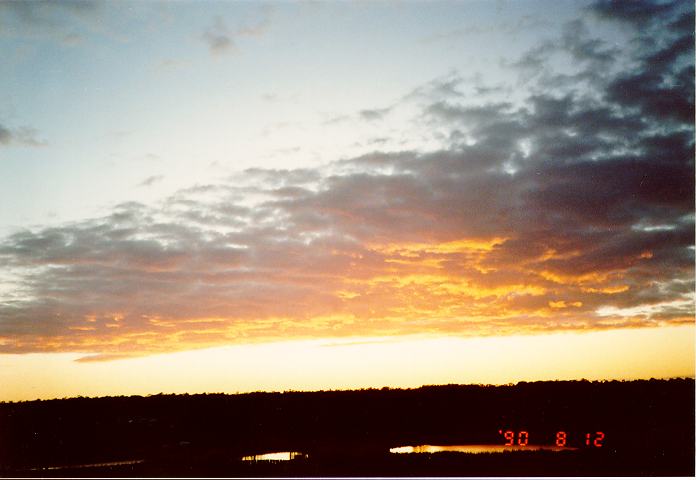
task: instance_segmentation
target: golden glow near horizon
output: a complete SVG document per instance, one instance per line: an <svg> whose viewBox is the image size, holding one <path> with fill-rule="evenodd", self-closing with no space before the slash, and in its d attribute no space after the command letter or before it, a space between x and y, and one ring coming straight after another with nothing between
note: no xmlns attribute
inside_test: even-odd
<svg viewBox="0 0 696 480"><path fill-rule="evenodd" d="M143 395L160 393L183 393L345 389L375 387L416 387L427 384L471 383L500 384L522 381L568 379L616 379L694 377L694 326L613 330L584 333L563 333L480 338L428 337L330 339L233 346L101 362L76 362L77 354L33 354L0 356L0 400L5 401L57 398L74 396Z"/></svg>

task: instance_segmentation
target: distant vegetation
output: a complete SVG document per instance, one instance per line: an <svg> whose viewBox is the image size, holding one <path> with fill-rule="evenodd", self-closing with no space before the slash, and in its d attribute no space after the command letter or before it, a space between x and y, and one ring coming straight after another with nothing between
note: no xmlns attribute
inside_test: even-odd
<svg viewBox="0 0 696 480"><path fill-rule="evenodd" d="M292 475L557 475L694 475L694 379L593 382L584 381L524 382L508 386L429 386L416 389L373 389L350 391L176 395L62 399L0 404L0 475L38 475L32 468L141 459L142 464L86 469L41 471L40 475L85 476L175 475L180 476ZM553 443L557 431L565 431L580 450L573 452L529 452L477 455L450 453L397 455L388 453L390 447L423 444L503 444L506 440L498 431L528 431L530 443ZM248 464L238 460L244 455L285 450L307 452L310 458L279 464ZM601 448L583 448L583 435L600 431L605 435Z"/></svg>

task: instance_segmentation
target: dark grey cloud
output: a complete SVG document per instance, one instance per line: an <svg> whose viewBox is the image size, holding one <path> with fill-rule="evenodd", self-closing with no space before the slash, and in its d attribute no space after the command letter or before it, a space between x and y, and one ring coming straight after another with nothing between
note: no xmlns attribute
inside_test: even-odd
<svg viewBox="0 0 696 480"><path fill-rule="evenodd" d="M559 38L553 38L542 42L522 55L519 59L502 63L516 69L520 72L519 84L527 84L535 81L539 82L541 90L550 88L557 89L561 88L576 89L584 83L596 87L616 66L617 60L621 55L618 47L608 45L606 41L592 36L590 32L585 19L579 18L564 24ZM552 59L559 56L567 56L572 67L570 72L560 72L555 68Z"/></svg>
<svg viewBox="0 0 696 480"><path fill-rule="evenodd" d="M677 9L679 5L688 3L677 0L673 1L661 2L646 0L625 1L617 0L599 0L590 7L591 11L601 17L610 20L624 22L631 25L641 27L651 23L658 23L671 14Z"/></svg>
<svg viewBox="0 0 696 480"><path fill-rule="evenodd" d="M588 29L583 20L577 19L566 24L564 27L560 45L568 52L574 60L592 62L594 69L606 66L614 61L618 51L616 48L609 47L602 41L596 38L590 37Z"/></svg>
<svg viewBox="0 0 696 480"><path fill-rule="evenodd" d="M694 67L693 63L694 49L694 29L686 30L669 30L653 41L646 38L648 34L641 33L643 41L642 47L636 57L637 67L631 71L625 72L610 82L607 89L609 100L619 103L624 107L637 109L640 114L657 120L687 124L693 122L694 114ZM693 11L689 13L681 13L675 22L680 23L686 16L692 25L694 20Z"/></svg>

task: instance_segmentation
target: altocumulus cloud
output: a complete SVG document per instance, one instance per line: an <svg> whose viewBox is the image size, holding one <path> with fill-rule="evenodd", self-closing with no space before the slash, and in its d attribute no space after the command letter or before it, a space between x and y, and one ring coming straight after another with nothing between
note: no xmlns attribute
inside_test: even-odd
<svg viewBox="0 0 696 480"><path fill-rule="evenodd" d="M0 258L4 279L0 309L0 352L78 351L101 355L134 355L223 344L293 338L430 333L477 335L654 326L693 322L694 254L693 9L688 3L597 3L586 12L597 20L626 24L635 34L628 52L591 37L581 20L570 23L555 46L543 45L512 65L529 85L524 101L469 104L457 91L457 80L441 93L419 97L425 102L419 120L425 127L449 130L449 142L437 151L378 152L305 170L251 169L220 183L183 189L156 207L133 203L117 205L109 216L54 227L16 232L0 241ZM559 71L543 52L550 49L572 60L573 70Z"/></svg>

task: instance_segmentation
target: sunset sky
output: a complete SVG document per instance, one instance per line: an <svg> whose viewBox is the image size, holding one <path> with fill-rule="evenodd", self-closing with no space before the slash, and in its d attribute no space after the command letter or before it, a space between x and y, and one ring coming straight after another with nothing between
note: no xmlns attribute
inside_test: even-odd
<svg viewBox="0 0 696 480"><path fill-rule="evenodd" d="M415 386L448 383L499 383L544 379L694 376L694 14L692 1L460 1L192 2L1 2L0 10L0 401L91 395Z"/></svg>

